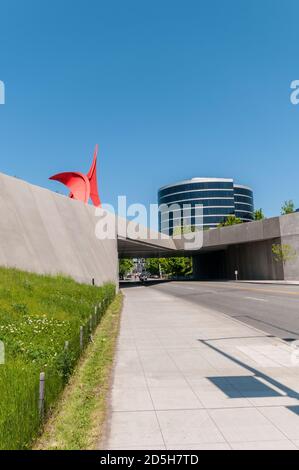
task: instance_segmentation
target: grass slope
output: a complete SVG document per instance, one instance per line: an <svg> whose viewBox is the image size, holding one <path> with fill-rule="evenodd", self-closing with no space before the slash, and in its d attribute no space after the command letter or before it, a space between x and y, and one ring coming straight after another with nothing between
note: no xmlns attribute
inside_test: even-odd
<svg viewBox="0 0 299 470"><path fill-rule="evenodd" d="M12 269L0 268L0 340L5 344L5 364L0 364L0 395L1 399L0 416L0 449L22 449L30 447L39 430L41 424L38 409L39 374L43 370L46 374L45 411L49 411L54 404L66 383L80 355L79 328L84 325L84 340L87 345L89 333L88 328L89 317L94 311L94 306L102 302L101 307L98 311L97 321L115 295L115 288L111 283L101 287L79 284L71 279L60 276L43 276ZM66 340L69 342L69 350L64 349Z"/></svg>
<svg viewBox="0 0 299 470"><path fill-rule="evenodd" d="M110 384L110 376L112 367L117 336L122 302L121 294L119 294L109 307L96 331L93 341L88 347L74 374L64 392L56 410L46 426L43 434L36 444L35 449L51 449L74 450L93 449L98 446L102 431L106 410L107 394Z"/></svg>

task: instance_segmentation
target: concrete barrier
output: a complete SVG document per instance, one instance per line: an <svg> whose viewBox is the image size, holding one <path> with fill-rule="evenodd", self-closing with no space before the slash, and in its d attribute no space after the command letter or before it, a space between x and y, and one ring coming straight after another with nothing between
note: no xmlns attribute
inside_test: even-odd
<svg viewBox="0 0 299 470"><path fill-rule="evenodd" d="M0 265L43 274L56 274L60 273L71 277L79 282L91 283L93 277L97 286L109 281L118 283L118 265L117 240L98 240L95 235L95 227L97 220L94 207L30 184L26 182L0 173Z"/></svg>

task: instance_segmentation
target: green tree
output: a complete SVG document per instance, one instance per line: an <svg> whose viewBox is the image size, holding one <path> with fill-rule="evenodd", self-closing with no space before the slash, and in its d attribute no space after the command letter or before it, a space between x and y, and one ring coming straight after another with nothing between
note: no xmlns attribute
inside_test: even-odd
<svg viewBox="0 0 299 470"><path fill-rule="evenodd" d="M185 225L181 225L183 226L178 226L174 227L173 234L173 236L175 236L187 234L195 232L195 227L193 226Z"/></svg>
<svg viewBox="0 0 299 470"><path fill-rule="evenodd" d="M151 274L154 275L160 275L160 267L162 267L161 264L161 258L147 258L145 261L145 270Z"/></svg>
<svg viewBox="0 0 299 470"><path fill-rule="evenodd" d="M254 213L254 220L263 220L265 218L262 208L255 210Z"/></svg>
<svg viewBox="0 0 299 470"><path fill-rule="evenodd" d="M288 200L286 201L285 201L281 208L281 213L282 215L289 214L294 212L295 208L293 200Z"/></svg>
<svg viewBox="0 0 299 470"><path fill-rule="evenodd" d="M125 259L125 258L119 260L119 274L121 277L125 277L132 269L134 265L134 263L132 259Z"/></svg>
<svg viewBox="0 0 299 470"><path fill-rule="evenodd" d="M172 257L168 259L168 266L167 266L169 274L175 276L187 276L191 274L192 274L193 269L192 268L192 258L190 257Z"/></svg>
<svg viewBox="0 0 299 470"><path fill-rule="evenodd" d="M291 261L295 259L297 255L296 251L291 245L287 244L273 244L272 247L272 252L274 256L275 261L280 262L284 264L288 261Z"/></svg>
<svg viewBox="0 0 299 470"><path fill-rule="evenodd" d="M150 258L146 259L145 264L145 269L149 272L154 275L158 275L161 269L163 274L167 274L173 276L186 276L192 274L192 257L172 257L170 258Z"/></svg>
<svg viewBox="0 0 299 470"><path fill-rule="evenodd" d="M234 215L228 215L225 220L226 221L221 222L218 226L218 227L222 227L229 226L242 223L242 220Z"/></svg>

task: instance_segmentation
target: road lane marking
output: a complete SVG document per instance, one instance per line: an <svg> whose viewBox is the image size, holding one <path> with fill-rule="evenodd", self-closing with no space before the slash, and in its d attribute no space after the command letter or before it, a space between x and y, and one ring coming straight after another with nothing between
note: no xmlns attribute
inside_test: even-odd
<svg viewBox="0 0 299 470"><path fill-rule="evenodd" d="M299 296L299 290L298 292L290 291L286 291L269 289L259 288L253 288L237 286L234 286L229 283L225 285L222 283L218 285L222 287L227 287L230 289L241 290L259 292L265 292L269 293L276 294L292 295ZM203 284L211 286L215 287L215 283L211 284L205 281L204 282ZM203 287L203 285L202 286L199 287Z"/></svg>
<svg viewBox="0 0 299 470"><path fill-rule="evenodd" d="M245 297L243 298L248 299L258 301L268 302L268 299L259 298L247 296L248 297Z"/></svg>
<svg viewBox="0 0 299 470"><path fill-rule="evenodd" d="M180 285L174 282L168 286L173 287L176 289L178 287L184 289L193 290L197 291L198 289L195 287ZM210 290L206 290L204 291L200 291L200 293L207 294L211 293L215 294L217 294L220 292L216 291Z"/></svg>

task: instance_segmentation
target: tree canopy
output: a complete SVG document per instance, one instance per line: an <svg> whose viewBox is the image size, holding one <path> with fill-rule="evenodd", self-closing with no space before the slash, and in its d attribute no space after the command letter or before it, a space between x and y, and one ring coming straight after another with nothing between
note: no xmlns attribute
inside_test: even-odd
<svg viewBox="0 0 299 470"><path fill-rule="evenodd" d="M281 208L281 214L284 215L292 213L295 211L295 208L293 200L288 200L286 201L285 201Z"/></svg>
<svg viewBox="0 0 299 470"><path fill-rule="evenodd" d="M275 261L280 262L284 264L288 261L290 261L294 260L297 256L296 250L291 245L287 244L273 244L272 247L272 252L274 256Z"/></svg>
<svg viewBox="0 0 299 470"><path fill-rule="evenodd" d="M255 210L254 213L254 220L263 220L265 218L262 208Z"/></svg>
<svg viewBox="0 0 299 470"><path fill-rule="evenodd" d="M225 220L218 225L218 227L222 227L229 226L242 223L242 220L234 215L228 215Z"/></svg>
<svg viewBox="0 0 299 470"><path fill-rule="evenodd" d="M188 257L172 257L170 258L150 258L146 259L145 264L145 269L149 272L154 275L159 275L160 271L164 274L175 276L186 276L192 274L192 258Z"/></svg>
<svg viewBox="0 0 299 470"><path fill-rule="evenodd" d="M132 269L134 265L134 263L132 259L125 259L125 258L119 260L119 272L120 276L126 276Z"/></svg>

